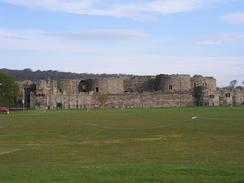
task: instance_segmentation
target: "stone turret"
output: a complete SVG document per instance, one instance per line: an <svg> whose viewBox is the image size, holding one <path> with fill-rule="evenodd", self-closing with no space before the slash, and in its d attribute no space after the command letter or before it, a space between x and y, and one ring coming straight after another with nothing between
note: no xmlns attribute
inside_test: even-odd
<svg viewBox="0 0 244 183"><path fill-rule="evenodd" d="M156 78L155 84L155 88L157 91L168 92L172 92L170 93L177 92L190 92L191 88L191 79L190 75L157 75Z"/></svg>
<svg viewBox="0 0 244 183"><path fill-rule="evenodd" d="M219 104L219 93L217 92L216 83L216 79L212 77L204 77L200 75L195 75L191 78L191 82L193 95L195 99L195 104L201 106L218 106Z"/></svg>
<svg viewBox="0 0 244 183"><path fill-rule="evenodd" d="M205 88L208 92L210 94L216 92L216 79L212 77L204 77L200 75L195 75L191 78L191 82L192 88L200 87L200 86Z"/></svg>

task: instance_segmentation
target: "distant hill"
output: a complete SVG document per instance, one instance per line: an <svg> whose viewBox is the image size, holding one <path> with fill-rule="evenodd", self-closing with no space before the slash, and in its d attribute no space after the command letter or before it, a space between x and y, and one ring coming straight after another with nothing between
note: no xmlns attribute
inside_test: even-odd
<svg viewBox="0 0 244 183"><path fill-rule="evenodd" d="M91 78L91 79L95 78L106 77L128 76L129 75L119 74L94 74L82 73L64 72L50 70L46 71L39 71L41 70L33 71L29 68L22 70L13 70L7 69L3 68L5 69L0 69L0 70L10 76L17 81L29 80L34 81L39 80L54 79L52 80L67 79L86 79Z"/></svg>

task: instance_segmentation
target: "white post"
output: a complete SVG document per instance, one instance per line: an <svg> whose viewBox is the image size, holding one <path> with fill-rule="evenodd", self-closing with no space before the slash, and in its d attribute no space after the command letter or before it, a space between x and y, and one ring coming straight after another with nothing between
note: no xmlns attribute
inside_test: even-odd
<svg viewBox="0 0 244 183"><path fill-rule="evenodd" d="M25 91L23 87L22 96L22 109L24 112L25 102Z"/></svg>

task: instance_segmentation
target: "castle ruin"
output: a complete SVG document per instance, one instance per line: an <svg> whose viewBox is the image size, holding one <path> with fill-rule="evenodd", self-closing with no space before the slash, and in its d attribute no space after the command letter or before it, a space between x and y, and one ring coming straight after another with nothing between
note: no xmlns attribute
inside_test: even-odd
<svg viewBox="0 0 244 183"><path fill-rule="evenodd" d="M224 89L217 89L216 84L216 79L212 77L205 77L198 75L192 77L189 75L166 75L162 74L155 76L150 76L118 77L91 79L69 80L40 80L35 82L27 81L19 82L23 99L24 107L32 109L82 109L99 108L103 107L108 108L144 108L196 106L208 106L231 105L239 105L244 103L244 89L232 89L228 88Z"/></svg>

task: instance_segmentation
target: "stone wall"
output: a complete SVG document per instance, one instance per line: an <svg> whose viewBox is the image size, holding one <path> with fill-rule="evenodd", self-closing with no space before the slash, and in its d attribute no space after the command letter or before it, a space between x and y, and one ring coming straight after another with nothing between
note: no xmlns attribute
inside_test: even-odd
<svg viewBox="0 0 244 183"><path fill-rule="evenodd" d="M220 98L219 99L220 105L239 105L244 104L244 89L242 88L233 88L235 89L229 88L224 88L219 90L219 94Z"/></svg>
<svg viewBox="0 0 244 183"><path fill-rule="evenodd" d="M58 80L57 83L57 91L62 94L65 95L76 95L78 92L78 88L80 80Z"/></svg>
<svg viewBox="0 0 244 183"><path fill-rule="evenodd" d="M160 107L172 107L189 106L193 106L193 96L189 93L170 93L166 94L161 92L146 92L142 93L118 94L107 95L105 102L105 107L110 108L139 108ZM53 95L39 96L33 95L31 99L32 103L30 108L37 109L58 109L58 104L62 104L60 108L65 109L80 109L93 108L97 108L102 106L101 102L99 99L100 94L89 94L69 95L55 95L51 94Z"/></svg>
<svg viewBox="0 0 244 183"><path fill-rule="evenodd" d="M150 91L154 91L155 79L155 77L151 76L133 76L135 77L130 77L125 79L124 82L125 93L130 93L134 92L139 93Z"/></svg>
<svg viewBox="0 0 244 183"><path fill-rule="evenodd" d="M94 80L94 84L92 89L95 93L112 94L120 94L124 93L124 79L122 78L100 78L102 79L98 79Z"/></svg>
<svg viewBox="0 0 244 183"><path fill-rule="evenodd" d="M192 106L193 102L193 99L191 94L190 93L174 94L167 94L160 92L145 92L143 93L135 93L120 95L113 95L109 96L107 103L110 108L147 108L156 107L154 108L161 107L173 107L188 106Z"/></svg>

